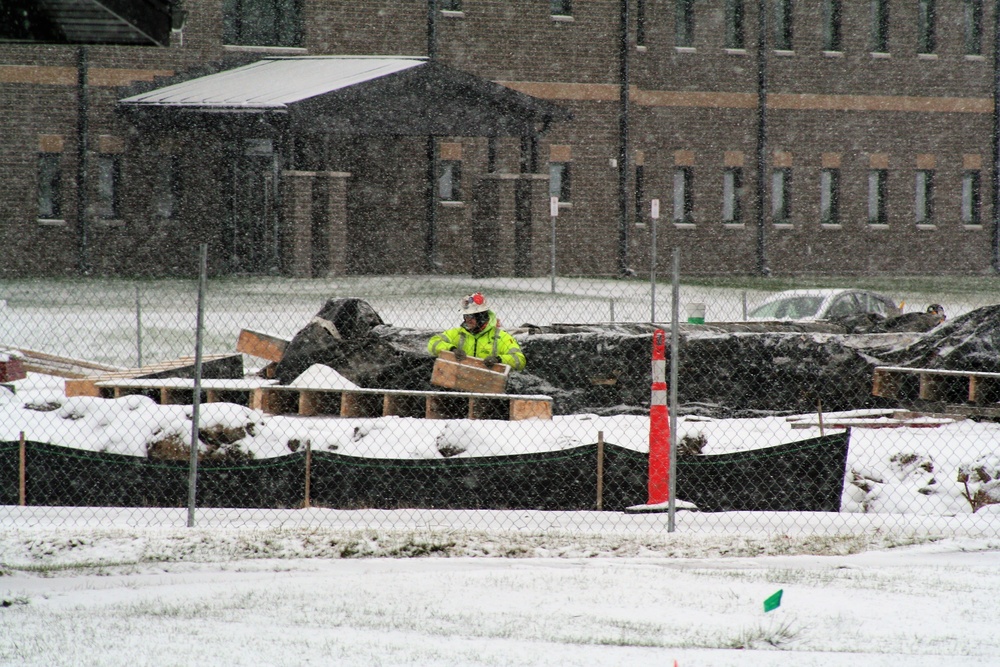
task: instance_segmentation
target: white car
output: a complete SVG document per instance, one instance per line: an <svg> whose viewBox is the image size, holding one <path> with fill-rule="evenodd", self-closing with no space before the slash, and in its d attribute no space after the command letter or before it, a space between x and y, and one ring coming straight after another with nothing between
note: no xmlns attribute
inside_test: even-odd
<svg viewBox="0 0 1000 667"><path fill-rule="evenodd" d="M854 289L803 289L778 292L769 298L748 313L749 320L811 320L847 317L865 314L876 314L885 317L901 315L901 310L892 299L884 295L866 290Z"/></svg>

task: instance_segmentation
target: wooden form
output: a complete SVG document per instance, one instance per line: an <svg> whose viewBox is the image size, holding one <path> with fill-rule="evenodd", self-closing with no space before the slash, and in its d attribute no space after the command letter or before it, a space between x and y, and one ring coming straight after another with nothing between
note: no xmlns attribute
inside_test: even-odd
<svg viewBox="0 0 1000 667"><path fill-rule="evenodd" d="M440 353L433 366L432 376L430 381L432 385L463 391L486 393L501 393L505 391L507 379L510 372L510 367L504 364L496 364L490 369L481 358L467 357L459 362L451 351L445 351Z"/></svg>
<svg viewBox="0 0 1000 667"><path fill-rule="evenodd" d="M1000 414L1000 372L967 371L885 366L878 366L874 371L872 394L883 398L926 402L948 405L948 411L953 411L957 414Z"/></svg>
<svg viewBox="0 0 1000 667"><path fill-rule="evenodd" d="M383 416L397 416L434 419L448 418L493 419L517 421L531 418L552 419L552 400L550 396L354 388L350 389L307 388L278 385L271 381L257 378L240 380L202 380L202 403L228 402L246 406L272 415L333 416L355 418L375 418ZM193 395L193 380L184 378L136 379L123 378L100 381L95 386L103 398L118 398L129 395L147 395L159 404L191 404Z"/></svg>
<svg viewBox="0 0 1000 667"><path fill-rule="evenodd" d="M351 389L310 388L270 385L253 391L250 407L272 414L296 414L306 416L328 415L357 418L373 418L383 416L397 416L434 419L450 418L493 419L517 421L531 418L552 419L552 397L540 395L526 395L361 388Z"/></svg>
<svg viewBox="0 0 1000 667"><path fill-rule="evenodd" d="M132 395L145 395L162 405L190 405L193 401L193 379L179 378L145 379L124 378L98 381L94 384L100 398L114 399ZM251 405L253 392L262 387L272 385L273 381L254 378L246 379L217 379L201 380L201 403L227 402L249 407Z"/></svg>
<svg viewBox="0 0 1000 667"><path fill-rule="evenodd" d="M64 392L67 397L78 396L110 397L104 390L112 386L107 384L116 380L135 379L190 378L194 372L194 357L183 357L176 360L167 361L138 368L119 370L110 373L94 374L82 378L66 379ZM231 378L236 379L243 377L242 355L216 354L202 356L202 374L207 379ZM98 387L98 383L102 383L102 387Z"/></svg>

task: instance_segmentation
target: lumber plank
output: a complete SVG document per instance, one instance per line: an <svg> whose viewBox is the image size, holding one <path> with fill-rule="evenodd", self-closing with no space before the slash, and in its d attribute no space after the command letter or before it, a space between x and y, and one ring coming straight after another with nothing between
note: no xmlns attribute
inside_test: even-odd
<svg viewBox="0 0 1000 667"><path fill-rule="evenodd" d="M280 362L290 341L278 336L247 329L242 329L239 334L236 347L238 352L273 362Z"/></svg>
<svg viewBox="0 0 1000 667"><path fill-rule="evenodd" d="M489 369L481 359L468 357L459 362L451 351L445 351L440 353L434 364L430 381L432 385L469 392L490 393L504 393L510 367L504 364L497 364Z"/></svg>
<svg viewBox="0 0 1000 667"><path fill-rule="evenodd" d="M518 421L528 419L539 419L552 420L552 403L549 401L532 401L521 399L512 399L510 402L510 421Z"/></svg>

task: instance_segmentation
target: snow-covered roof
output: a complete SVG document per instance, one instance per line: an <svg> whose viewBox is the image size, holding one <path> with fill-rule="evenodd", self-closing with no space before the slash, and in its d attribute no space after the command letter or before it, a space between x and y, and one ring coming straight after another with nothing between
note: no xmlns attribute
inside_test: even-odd
<svg viewBox="0 0 1000 667"><path fill-rule="evenodd" d="M312 56L266 58L248 65L179 83L122 99L122 105L212 108L283 109L290 104L369 81L412 68L427 64L427 59L415 57L342 56Z"/></svg>
<svg viewBox="0 0 1000 667"><path fill-rule="evenodd" d="M344 55L340 56L268 57L236 68L189 79L144 92L133 88L132 94L118 101L121 109L128 111L137 124L162 129L172 123L181 129L194 117L206 122L237 123L248 114L258 114L267 123L271 117L284 117L292 131L381 136L522 136L557 121L571 120L572 113L546 100L539 99L478 76L420 57Z"/></svg>

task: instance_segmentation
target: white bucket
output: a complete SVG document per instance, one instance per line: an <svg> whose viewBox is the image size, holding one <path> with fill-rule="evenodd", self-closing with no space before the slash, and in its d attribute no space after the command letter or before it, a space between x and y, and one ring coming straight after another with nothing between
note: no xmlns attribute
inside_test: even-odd
<svg viewBox="0 0 1000 667"><path fill-rule="evenodd" d="M704 303L692 303L686 306L687 316L687 322L694 324L704 324L705 318L706 307Z"/></svg>

